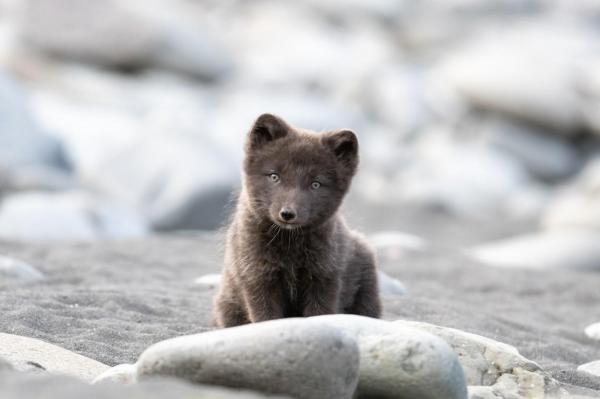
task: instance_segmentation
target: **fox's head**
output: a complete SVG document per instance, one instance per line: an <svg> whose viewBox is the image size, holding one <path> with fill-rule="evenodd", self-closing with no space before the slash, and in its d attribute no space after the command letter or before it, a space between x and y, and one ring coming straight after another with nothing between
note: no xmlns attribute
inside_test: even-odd
<svg viewBox="0 0 600 399"><path fill-rule="evenodd" d="M247 193L250 207L253 213L284 228L294 228L320 225L334 215L349 187L358 165L358 142L354 133L348 129L326 132L319 134L292 127L279 117L269 114L263 114L256 121L248 134L244 167L244 183Z"/></svg>

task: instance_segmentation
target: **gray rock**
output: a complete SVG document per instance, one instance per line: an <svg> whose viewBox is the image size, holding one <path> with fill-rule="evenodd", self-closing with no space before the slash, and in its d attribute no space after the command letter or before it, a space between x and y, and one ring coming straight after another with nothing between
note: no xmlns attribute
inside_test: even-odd
<svg viewBox="0 0 600 399"><path fill-rule="evenodd" d="M398 231L381 231L368 236L368 240L376 250L381 264L390 261L401 261L408 255L418 252L424 252L429 245L423 238L413 235ZM390 277L381 272L379 277L380 293L384 295L388 293L391 294L396 293L400 295L406 290L401 282Z"/></svg>
<svg viewBox="0 0 600 399"><path fill-rule="evenodd" d="M369 236L369 242L378 250L397 249L405 251L422 251L427 248L428 244L423 238L410 234L398 231L380 231Z"/></svg>
<svg viewBox="0 0 600 399"><path fill-rule="evenodd" d="M155 230L200 229L212 229L218 227L226 217L224 208L239 177L239 172L234 163L230 162L226 154L220 152L200 137L190 136L187 132L173 131L168 134L151 134L140 138L130 145L126 146L98 165L90 179L93 185L108 195L140 211L143 216Z"/></svg>
<svg viewBox="0 0 600 399"><path fill-rule="evenodd" d="M507 206L512 198L529 186L530 177L525 168L508 155L488 146L484 146L476 140L455 140L446 128L435 128L420 136L413 149L414 161L399 170L393 178L386 181L384 186L387 200L399 201L442 209L452 214L474 218L487 218L491 212Z"/></svg>
<svg viewBox="0 0 600 399"><path fill-rule="evenodd" d="M389 66L383 67L363 89L367 105L376 116L387 125L393 127L395 138L399 135L407 137L425 128L432 120L432 115L425 98L427 87L427 80L419 70L411 69L395 64L390 64Z"/></svg>
<svg viewBox="0 0 600 399"><path fill-rule="evenodd" d="M57 346L36 339L10 334L0 333L0 358L4 358L17 370L27 371L36 370L42 370L51 373L69 375L90 382L97 376L108 369L109 367L101 363Z"/></svg>
<svg viewBox="0 0 600 399"><path fill-rule="evenodd" d="M139 380L152 376L173 376L195 382L249 389L269 393L284 394L300 398L351 398L356 387L358 378L359 352L355 341L339 330L324 323L308 322L303 319L282 319L170 339L156 344L144 351L137 362Z"/></svg>
<svg viewBox="0 0 600 399"><path fill-rule="evenodd" d="M27 282L38 281L44 279L44 275L34 267L22 261L12 258L6 256L0 255L0 282L6 279L11 280L15 280L19 282Z"/></svg>
<svg viewBox="0 0 600 399"><path fill-rule="evenodd" d="M24 191L56 191L74 189L75 185L74 177L69 173L62 170L45 166L35 165L22 166L17 169L5 174L4 178L0 177L0 189L7 192Z"/></svg>
<svg viewBox="0 0 600 399"><path fill-rule="evenodd" d="M402 282L390 276L383 272L378 271L378 277L379 291L380 295L385 296L402 296L406 294L407 290Z"/></svg>
<svg viewBox="0 0 600 399"><path fill-rule="evenodd" d="M116 74L91 68L61 66L53 69L47 84L57 81L69 88L69 96L47 95L37 97L36 110L46 125L59 133L71 150L78 174L90 189L136 210L155 230L212 229L221 226L226 217L226 206L233 190L239 181L239 164L242 147L241 140L247 127L229 133L239 145L232 145L231 138L224 139L211 126L211 105L215 98L207 96L207 87L169 74L156 72L128 79Z"/></svg>
<svg viewBox="0 0 600 399"><path fill-rule="evenodd" d="M206 287L210 289L214 289L218 288L221 283L222 278L221 274L215 273L210 273L212 274L207 274L195 279L194 283L198 285Z"/></svg>
<svg viewBox="0 0 600 399"><path fill-rule="evenodd" d="M172 7L167 10L163 9L161 2L154 2L151 8L145 2L133 1L125 3L112 0L101 0L91 3L79 0L28 0L19 3L13 10L16 16L17 26L21 42L28 46L32 46L54 55L108 66L133 67L156 66L190 74L205 79L213 79L220 77L232 67L231 60L223 47L197 24L187 21L185 15L181 15L178 8ZM100 14L104 18L96 18Z"/></svg>
<svg viewBox="0 0 600 399"><path fill-rule="evenodd" d="M540 398L572 398L572 395L566 395L560 390L556 390L549 395L544 389L544 380L538 376L535 378L526 378L532 376L532 373L525 372L522 370L516 369L513 374L505 374L499 377L495 384L490 386L469 386L469 399L496 399L500 398L505 399Z"/></svg>
<svg viewBox="0 0 600 399"><path fill-rule="evenodd" d="M600 62L600 58L596 57L593 61L581 66L582 73L576 77L575 85L577 89L578 98L580 106L580 111L587 127L593 132L600 135L600 117L597 111L600 104L600 75L599 70Z"/></svg>
<svg viewBox="0 0 600 399"><path fill-rule="evenodd" d="M309 320L329 324L340 329L354 337L358 343L360 351L360 374L357 391L358 398L432 398L467 398L467 391L463 371L456 355L442 339L420 329L376 319L352 315L327 315L308 318Z"/></svg>
<svg viewBox="0 0 600 399"><path fill-rule="evenodd" d="M363 352L361 359L361 378L357 391L359 397L398 398L464 398L464 383L461 378L460 366L452 357L444 344L432 344L430 339L426 339L419 333L409 332L411 337L401 334L392 334L371 339L367 338L362 340L361 345ZM447 379L440 379L440 370L444 370Z"/></svg>
<svg viewBox="0 0 600 399"><path fill-rule="evenodd" d="M600 341L600 321L596 323L592 324L585 328L585 333L589 338Z"/></svg>
<svg viewBox="0 0 600 399"><path fill-rule="evenodd" d="M0 171L4 171L9 174L23 167L32 167L57 169L65 171L69 169L68 160L60 141L42 132L32 116L27 95L19 85L0 71Z"/></svg>
<svg viewBox="0 0 600 399"><path fill-rule="evenodd" d="M107 370L98 376L93 380L93 384L109 382L124 384L132 384L137 382L137 366L134 364L122 364L111 368Z"/></svg>
<svg viewBox="0 0 600 399"><path fill-rule="evenodd" d="M543 371L538 364L520 355L517 349L511 346L485 337L455 329L442 327L426 323L405 321L396 321L395 324L407 327L418 328L440 337L451 346L458 356L466 377L467 383L471 386L483 386L487 388L476 388L475 391L484 398L491 392L498 393L501 397L514 398L520 398L522 393L526 397L544 397L544 395L556 395L561 392L559 384Z"/></svg>
<svg viewBox="0 0 600 399"><path fill-rule="evenodd" d="M595 361L591 362L578 366L577 370L580 371L596 376L600 377L600 360Z"/></svg>
<svg viewBox="0 0 600 399"><path fill-rule="evenodd" d="M499 398L508 399L521 399L522 397L519 393L519 386L514 376L507 374L508 375L501 376L495 384L491 386L469 386L469 399L495 399Z"/></svg>
<svg viewBox="0 0 600 399"><path fill-rule="evenodd" d="M112 383L92 385L75 378L45 374L34 376L29 373L6 372L0 374L0 383L2 399L21 399L25 398L36 399L79 399L83 398L106 399L160 399L171 398L216 399L265 399L267 396L252 392L190 383L172 378L157 378L134 385L126 386ZM283 398L282 396L268 396L270 399Z"/></svg>
<svg viewBox="0 0 600 399"><path fill-rule="evenodd" d="M495 25L497 19L514 17L519 15L528 16L541 7L539 0L525 0L521 1L503 0L497 0L490 2L483 2L475 0L449 0L445 1L431 0L424 0L417 3L412 3L401 7L400 17L394 19L393 23L397 26L397 35L403 46L412 52L430 54L436 50L442 53L446 53L458 43L462 43L467 39L481 35L481 26Z"/></svg>
<svg viewBox="0 0 600 399"><path fill-rule="evenodd" d="M512 237L478 246L466 251L469 255L481 262L492 266L512 268L519 267L537 269L572 269L595 270L600 269L600 247L598 243L600 239L600 232L589 229L559 229Z"/></svg>
<svg viewBox="0 0 600 399"><path fill-rule="evenodd" d="M584 228L600 230L600 158L594 158L585 167L580 174L557 195L548 206L542 220L542 225L547 228L555 229L562 228Z"/></svg>
<svg viewBox="0 0 600 399"><path fill-rule="evenodd" d="M0 207L0 237L6 239L30 241L91 240L101 238L134 237L143 235L148 231L144 221L132 211L111 201L94 197L89 193L82 191L71 191L55 193L33 191L13 194L5 197ZM33 230L30 226L37 226Z"/></svg>
<svg viewBox="0 0 600 399"><path fill-rule="evenodd" d="M439 75L444 77L446 85L452 86L469 102L481 108L546 127L550 130L574 135L584 126L574 85L574 77L578 76L581 63L592 58L598 51L598 42L590 30L576 28L572 25L558 25L546 19L502 32L492 32L488 35L481 35L461 51L453 53L441 68ZM533 65L544 65L544 68L534 68Z"/></svg>
<svg viewBox="0 0 600 399"><path fill-rule="evenodd" d="M419 328L441 337L455 350L463 367L468 385L493 385L501 375L508 373L513 369L518 367L530 371L541 371L540 366L520 355L517 349L509 345L484 337L454 329L441 327L425 323L402 321L395 321L396 324L414 328Z"/></svg>
<svg viewBox="0 0 600 399"><path fill-rule="evenodd" d="M120 6L114 0L103 0L92 3L75 0L67 0L56 2L42 0L21 1L19 7L14 10L19 34L22 41L35 47L56 55L109 65L134 66L149 56L150 46L153 42L152 27L130 9ZM135 24L134 30L126 29L127 24ZM94 15L104 15L102 19L93 18Z"/></svg>
<svg viewBox="0 0 600 399"><path fill-rule="evenodd" d="M11 364L6 360L0 357L0 372L9 370L13 370L13 368Z"/></svg>
<svg viewBox="0 0 600 399"><path fill-rule="evenodd" d="M445 342L429 333L384 321L355 315L328 315L302 319L284 319L167 340L152 346L143 353L136 365L121 365L100 376L96 381L136 381L152 375L175 376L196 382L253 389L265 392L289 394L296 397L351 397L355 387L357 397L406 398L466 398L466 386L462 370L456 355ZM302 369L294 361L298 355L297 351L304 353ZM335 372L336 364L344 371L340 374ZM327 387L323 386L324 381L330 381ZM312 376L311 370L321 377ZM356 358L360 349L360 362ZM197 371L200 363L203 370ZM315 383L306 383L316 378ZM261 370L257 376L255 368ZM255 367L248 369L248 363Z"/></svg>
<svg viewBox="0 0 600 399"><path fill-rule="evenodd" d="M495 392L493 387L487 386L469 386L468 397L470 399L497 399L498 397ZM511 396L510 395L507 399L517 399Z"/></svg>
<svg viewBox="0 0 600 399"><path fill-rule="evenodd" d="M387 21L393 20L399 14L402 9L402 4L392 0L333 0L326 2L315 0L304 0L305 2L319 11L336 18L344 16L352 20L359 18L375 18Z"/></svg>
<svg viewBox="0 0 600 399"><path fill-rule="evenodd" d="M587 193L577 190L568 190L552 198L542 217L542 226L553 230L579 228L593 230L597 231L600 227L600 199L596 193Z"/></svg>
<svg viewBox="0 0 600 399"><path fill-rule="evenodd" d="M160 49L153 52L149 58L149 62L159 67L186 74L208 80L213 80L221 78L229 73L234 67L233 60L224 47L217 39L217 35L212 35L205 30L200 29L200 24L187 24L174 18L170 21L161 21L162 32L161 37L154 39L160 42Z"/></svg>
<svg viewBox="0 0 600 399"><path fill-rule="evenodd" d="M491 145L510 155L516 159L534 176L544 181L556 181L570 176L576 172L580 166L581 155L572 143L562 136L549 134L544 130L505 120L490 120L481 127L485 136L484 140Z"/></svg>
<svg viewBox="0 0 600 399"><path fill-rule="evenodd" d="M235 13L228 36L235 38L228 44L239 61L239 76L245 78L241 87L255 86L258 81L265 87L280 88L273 91L275 96L292 88L294 93L298 89L306 94L299 96L295 95L297 100L306 97L307 92L302 89L306 85L317 85L331 92L335 91L343 96L360 96L364 93L359 86L364 79L372 75L393 56L395 49L393 41L390 36L371 28L372 24L352 23L353 31L340 30L333 24L323 23L322 16L297 1L292 4L267 3L250 3L244 14ZM245 104L247 108L254 108L256 103L267 101L277 105L277 101L273 101L254 91L253 100ZM293 124L293 119L288 119L290 115L280 115ZM313 61L308 66L305 61L309 58ZM295 43L294 47L287 46L291 42ZM366 56L356 57L357 52ZM345 67L339 68L342 63Z"/></svg>

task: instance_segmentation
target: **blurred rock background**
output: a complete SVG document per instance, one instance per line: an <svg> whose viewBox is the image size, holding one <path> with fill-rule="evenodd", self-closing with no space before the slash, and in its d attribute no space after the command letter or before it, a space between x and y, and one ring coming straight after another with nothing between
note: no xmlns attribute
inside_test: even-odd
<svg viewBox="0 0 600 399"><path fill-rule="evenodd" d="M295 125L319 130L346 127L358 132L363 162L346 207L350 220L369 232L402 230L443 246L457 247L490 265L600 269L600 3L593 0L423 0L299 0L294 2L223 0L0 0L0 238L6 240L89 240L138 236L160 231L218 228L223 225L233 190L238 186L243 137L254 119L262 112L277 113Z"/></svg>

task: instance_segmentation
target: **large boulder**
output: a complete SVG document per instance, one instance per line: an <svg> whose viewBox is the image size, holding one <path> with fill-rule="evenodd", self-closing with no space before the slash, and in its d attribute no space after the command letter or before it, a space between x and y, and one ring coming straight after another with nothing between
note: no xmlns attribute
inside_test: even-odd
<svg viewBox="0 0 600 399"><path fill-rule="evenodd" d="M493 397L488 395L494 393L497 397L518 399L522 397L559 397L562 393L559 383L553 379L536 363L520 355L517 349L509 345L481 336L455 329L438 326L426 323L400 320L393 323L404 328L418 328L440 337L450 345L457 355L464 371L469 388L469 395L470 399Z"/></svg>
<svg viewBox="0 0 600 399"><path fill-rule="evenodd" d="M377 19L390 22L403 10L403 4L393 0L332 0L325 2L314 0L302 0L306 3L320 12L332 18L337 18L344 17L352 21L359 19Z"/></svg>
<svg viewBox="0 0 600 399"><path fill-rule="evenodd" d="M280 89L292 88L306 92L305 88L317 87L328 92L334 92L346 98L360 99L362 93L358 84L391 58L396 52L392 38L383 30L374 25L354 24L352 30L340 29L321 13L304 6L299 2L287 4L255 2L245 4L244 13L234 13L229 20L229 45L239 61L239 66L236 77L240 78L239 86L244 87L255 84ZM261 96L255 96L254 100L262 101ZM254 105L249 101L248 106Z"/></svg>
<svg viewBox="0 0 600 399"><path fill-rule="evenodd" d="M107 195L138 210L154 229L161 230L190 229L211 229L219 226L226 218L226 207L232 192L239 178L238 169L233 162L228 162L227 155L220 152L201 138L173 132L170 134L158 134L141 137L108 157L100 166L86 177L87 183L97 188Z"/></svg>
<svg viewBox="0 0 600 399"><path fill-rule="evenodd" d="M514 157L520 164L524 166L531 175L543 181L554 182L568 177L576 173L581 165L582 155L568 138L558 135L551 135L545 130L512 121L503 120L498 118L490 118L479 127L483 131L484 140L491 146Z"/></svg>
<svg viewBox="0 0 600 399"><path fill-rule="evenodd" d="M493 266L513 268L518 267L538 269L542 270L563 269L600 270L600 232L588 229L558 229L545 231L517 236L482 244L468 250L468 254L483 263Z"/></svg>
<svg viewBox="0 0 600 399"><path fill-rule="evenodd" d="M215 79L220 77L232 67L232 61L223 46L201 25L193 22L178 7L162 8L169 5L164 2L131 1L101 0L90 2L83 0L28 0L17 3L12 10L16 16L17 28L21 43L56 56L108 66L131 68L150 66L162 67L205 79Z"/></svg>
<svg viewBox="0 0 600 399"><path fill-rule="evenodd" d="M356 342L352 338L341 331L324 323L307 323L301 319L286 319L259 323L170 339L156 344L144 351L138 360L136 378L142 380L155 376L174 376L194 382L248 389L274 394L283 394L298 398L351 398L356 387L358 376L359 354ZM107 378L114 379L114 372L98 378L97 383Z"/></svg>
<svg viewBox="0 0 600 399"><path fill-rule="evenodd" d="M35 109L43 123L58 132L70 149L82 184L86 187L118 201L138 211L154 229L163 230L184 229L211 229L219 226L225 218L225 207L231 194L239 179L239 160L247 127L227 134L235 134L236 141L221 137L220 132L213 129L210 116L211 102L204 87L163 73L146 74L134 79L125 79L113 73L78 67L62 67L56 69L53 78L70 89L69 95L62 97L57 93L43 93L35 97Z"/></svg>
<svg viewBox="0 0 600 399"><path fill-rule="evenodd" d="M354 315L327 315L303 319L285 319L258 323L163 341L146 350L135 365L121 365L99 376L96 382L113 381L132 383L156 375L177 376L191 381L237 387L244 387L266 392L287 394L301 398L372 398L427 398L467 399L467 390L462 369L454 352L443 340L420 329L402 327L390 322Z"/></svg>
<svg viewBox="0 0 600 399"><path fill-rule="evenodd" d="M63 175L70 170L69 162L60 141L43 132L32 115L28 97L22 88L14 81L0 71L0 187L0 191L5 191L13 186L23 185L22 179L28 180L30 187L33 181L47 185L53 180L50 176L54 176L59 181L58 186L62 185L62 180L67 178Z"/></svg>
<svg viewBox="0 0 600 399"><path fill-rule="evenodd" d="M383 189L386 194L378 196L390 201L399 201L445 210L452 214L471 217L486 217L490 212L508 208L512 199L525 192L531 179L525 168L512 157L478 141L466 139L453 139L452 134L445 129L436 128L421 137L413 149L413 160L397 172L393 178L385 181Z"/></svg>
<svg viewBox="0 0 600 399"><path fill-rule="evenodd" d="M462 368L456 355L445 341L423 330L402 326L386 321L352 315L327 315L310 318L310 320L327 323L340 329L354 337L357 341L360 351L360 372L357 393L358 398L390 398L404 399L415 398L428 399L441 398L452 399L466 398L467 393L465 379Z"/></svg>
<svg viewBox="0 0 600 399"><path fill-rule="evenodd" d="M452 54L434 74L443 82L443 87L453 86L458 94L476 107L530 122L564 134L576 134L585 126L580 110L580 104L576 90L577 77L582 66L598 53L599 43L592 31L568 25L562 25L548 19L525 25L511 26L510 30L492 31L478 36L462 50Z"/></svg>
<svg viewBox="0 0 600 399"><path fill-rule="evenodd" d="M389 64L377 71L374 75L365 81L361 91L363 96L362 100L366 109L379 121L392 128L394 134L391 140L396 140L400 137L409 137L420 131L433 121L433 117L427 95L429 90L427 78L422 71L415 68L410 69L397 64Z"/></svg>
<svg viewBox="0 0 600 399"><path fill-rule="evenodd" d="M14 369L25 371L36 370L46 371L50 373L68 375L76 377L88 382L90 382L99 375L109 369L109 367L101 363L57 346L36 339L20 336L10 334L0 333L0 357L9 363Z"/></svg>
<svg viewBox="0 0 600 399"><path fill-rule="evenodd" d="M424 0L417 2L401 3L399 15L391 21L396 28L395 35L405 50L422 55L429 56L447 52L468 38L481 36L483 30L497 24L498 20L532 16L542 7L543 1L537 0L494 0L490 1L468 0Z"/></svg>
<svg viewBox="0 0 600 399"><path fill-rule="evenodd" d="M31 241L80 240L91 240L101 238L115 238L136 237L146 234L148 230L144 221L134 212L122 206L83 191L70 191L55 193L33 191L8 195L0 205L0 238L5 239Z"/></svg>
<svg viewBox="0 0 600 399"><path fill-rule="evenodd" d="M520 355L517 349L509 345L484 337L458 330L425 323L401 320L389 322L346 315L334 315L332 316L320 316L313 319L327 321L357 338L361 352L361 369L358 392L362 392L367 397L416 397L423 398L430 397L443 398L460 397L467 394L461 392L461 381L465 380L470 386L483 388L468 390L473 391L493 389L504 394L523 392L530 395L548 394L553 395L559 392L559 385L535 363ZM385 361L394 357L394 350L405 345L402 337L419 337L418 331L426 333L423 338L431 334L439 338L452 349L453 353L438 347L436 357L446 353L448 357L432 362L440 368L428 367L429 378L424 378L425 383L409 383L404 374L408 370L404 365L398 368L391 374L386 374ZM385 342L386 353L382 353L374 349L374 342ZM412 353L413 355L421 353L418 347ZM420 376L417 371L412 377ZM385 391L396 383L393 389ZM444 388L453 390L444 392Z"/></svg>
<svg viewBox="0 0 600 399"><path fill-rule="evenodd" d="M507 373L512 373L514 368L519 368L533 372L541 371L540 366L520 355L517 349L511 346L485 337L455 329L438 326L427 323L404 321L393 322L398 326L422 329L443 339L450 345L457 354L465 373L466 380L469 385L494 385L499 377Z"/></svg>

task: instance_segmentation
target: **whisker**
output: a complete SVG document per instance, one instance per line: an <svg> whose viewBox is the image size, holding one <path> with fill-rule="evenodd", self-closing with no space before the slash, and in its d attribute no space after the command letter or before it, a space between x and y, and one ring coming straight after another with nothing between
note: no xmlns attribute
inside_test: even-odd
<svg viewBox="0 0 600 399"><path fill-rule="evenodd" d="M281 230L281 229L278 225L274 224L272 225L275 226L276 230L275 234L274 235L271 239L266 245L267 246L268 246L276 239L279 234Z"/></svg>

